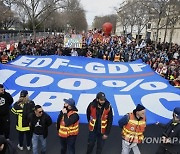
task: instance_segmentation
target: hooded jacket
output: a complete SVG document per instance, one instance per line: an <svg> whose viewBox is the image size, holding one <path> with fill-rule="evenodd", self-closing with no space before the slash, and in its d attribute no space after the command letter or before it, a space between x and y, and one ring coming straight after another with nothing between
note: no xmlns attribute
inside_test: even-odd
<svg viewBox="0 0 180 154"><path fill-rule="evenodd" d="M13 102L13 98L12 97L8 92L4 91L4 94L0 94L0 116L10 115L9 114L10 106L11 106Z"/></svg>

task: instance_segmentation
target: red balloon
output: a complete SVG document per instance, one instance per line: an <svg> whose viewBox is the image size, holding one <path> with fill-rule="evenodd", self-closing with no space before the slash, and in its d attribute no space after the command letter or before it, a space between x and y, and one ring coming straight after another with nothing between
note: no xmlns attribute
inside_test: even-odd
<svg viewBox="0 0 180 154"><path fill-rule="evenodd" d="M106 35L109 35L111 33L113 25L109 22L107 22L103 24L102 27L103 30Z"/></svg>

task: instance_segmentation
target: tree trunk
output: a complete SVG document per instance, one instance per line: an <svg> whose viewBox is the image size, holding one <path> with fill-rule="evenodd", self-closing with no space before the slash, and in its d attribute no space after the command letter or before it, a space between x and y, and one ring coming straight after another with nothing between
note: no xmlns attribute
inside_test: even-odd
<svg viewBox="0 0 180 154"><path fill-rule="evenodd" d="M156 34L155 45L155 49L157 49L157 43L159 42L157 42L159 35L158 36L159 31L159 27L157 27Z"/></svg>
<svg viewBox="0 0 180 154"><path fill-rule="evenodd" d="M168 26L169 16L170 8L169 6L168 11L166 22L165 33L163 42L165 43L166 41L167 32Z"/></svg>
<svg viewBox="0 0 180 154"><path fill-rule="evenodd" d="M140 29L138 29L137 42L138 45L140 40L139 38L140 34Z"/></svg>
<svg viewBox="0 0 180 154"><path fill-rule="evenodd" d="M36 40L36 28L35 21L34 17L32 17L32 21L33 33L33 39Z"/></svg>
<svg viewBox="0 0 180 154"><path fill-rule="evenodd" d="M156 50L157 46L159 35L159 27L161 19L159 19L157 25L156 35L155 44L155 48Z"/></svg>
<svg viewBox="0 0 180 154"><path fill-rule="evenodd" d="M164 38L163 42L165 43L166 41L167 31L168 27L168 23L166 23L165 31ZM168 19L167 18L167 20L168 20Z"/></svg>
<svg viewBox="0 0 180 154"><path fill-rule="evenodd" d="M169 51L171 49L172 45L172 39L174 31L174 24L171 26L170 37L169 44L170 42Z"/></svg>
<svg viewBox="0 0 180 154"><path fill-rule="evenodd" d="M126 31L126 27L127 26L123 25L123 34L125 38Z"/></svg>
<svg viewBox="0 0 180 154"><path fill-rule="evenodd" d="M130 33L132 37L133 26L132 24L131 26L131 30Z"/></svg>

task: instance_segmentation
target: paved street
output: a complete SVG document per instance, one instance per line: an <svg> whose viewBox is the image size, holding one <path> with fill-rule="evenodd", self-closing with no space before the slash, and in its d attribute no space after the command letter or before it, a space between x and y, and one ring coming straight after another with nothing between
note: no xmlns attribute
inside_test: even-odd
<svg viewBox="0 0 180 154"><path fill-rule="evenodd" d="M120 130L117 126L113 126L109 137L105 144L105 146L103 150L103 154L120 154L121 150L121 139ZM49 129L49 134L48 141L47 154L59 154L60 152L60 148L59 139L56 134L56 130L55 125L54 123ZM86 152L87 143L88 129L87 124L80 124L80 133L78 136L76 144L76 154L85 154ZM139 146L142 153L143 154L155 154L155 152L158 146L157 144L142 144ZM149 137L150 136L160 136L161 132L161 128L156 127L158 126L151 125L147 127L145 134L145 136ZM11 129L12 129L11 134L11 138L17 145L17 133L13 127L15 127L15 120L13 120ZM30 151L29 153L25 148L22 152L20 151L19 150L19 154L29 154L33 153ZM92 153L95 154L95 153L96 152Z"/></svg>

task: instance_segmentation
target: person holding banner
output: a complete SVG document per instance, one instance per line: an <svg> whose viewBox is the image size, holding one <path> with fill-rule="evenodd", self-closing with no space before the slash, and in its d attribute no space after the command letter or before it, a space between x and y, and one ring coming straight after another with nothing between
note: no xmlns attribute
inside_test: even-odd
<svg viewBox="0 0 180 154"><path fill-rule="evenodd" d="M97 145L96 154L101 154L106 139L107 139L111 129L113 119L112 108L109 101L106 98L104 93L103 92L99 92L96 96L96 98L89 104L86 112L87 116L87 119L89 123L89 130L88 143L87 150L86 154L92 154L93 149L96 141L97 139Z"/></svg>
<svg viewBox="0 0 180 154"><path fill-rule="evenodd" d="M61 150L61 154L75 154L75 144L77 136L79 132L79 116L77 112L78 110L75 106L75 101L71 98L67 99L64 99L64 106L62 110L61 110L57 120L57 128L58 134L60 138Z"/></svg>
<svg viewBox="0 0 180 154"><path fill-rule="evenodd" d="M156 124L164 128L165 128L165 130L162 134L162 138L161 139L162 143L159 147L156 153L157 154L179 154L180 152L180 107L175 107L173 113L173 119L170 120L169 123L165 124L165 125L158 122Z"/></svg>
<svg viewBox="0 0 180 154"><path fill-rule="evenodd" d="M16 131L17 130L19 134L19 144L17 145L18 149L22 151L23 150L23 146L24 134L26 134L26 140L27 150L30 150L31 140L32 137L29 124L29 120L28 119L30 114L34 111L34 107L35 107L34 101L30 100L28 96L28 91L24 90L23 89L20 93L20 95L19 99L13 106L11 110L17 117Z"/></svg>
<svg viewBox="0 0 180 154"><path fill-rule="evenodd" d="M134 154L141 154L139 149L137 145L139 143L141 143L144 137L143 133L144 133L146 125L145 107L139 104L136 106L136 110L135 108L132 113L129 113L123 116L118 122L119 125L122 130L122 150L121 154L129 154L132 148Z"/></svg>

